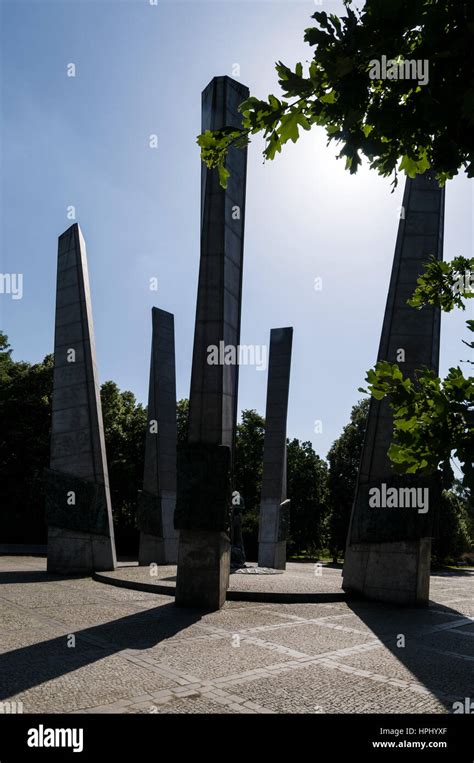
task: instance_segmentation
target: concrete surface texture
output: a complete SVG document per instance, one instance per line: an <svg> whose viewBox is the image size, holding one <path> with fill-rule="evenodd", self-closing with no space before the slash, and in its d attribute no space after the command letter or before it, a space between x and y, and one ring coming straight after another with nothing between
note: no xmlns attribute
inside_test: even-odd
<svg viewBox="0 0 474 763"><path fill-rule="evenodd" d="M140 529L139 564L172 564L177 562L178 534L174 527L174 514L176 502L176 453L177 439L174 316L166 311L152 307L152 342L148 405L148 415L145 445L145 459L143 485L143 490L139 497L138 525Z"/></svg>
<svg viewBox="0 0 474 763"><path fill-rule="evenodd" d="M113 569L116 563L109 485L96 357L86 250L85 243L79 226L75 223L59 237L56 304L50 469L47 476L48 568L50 572L74 573Z"/></svg>
<svg viewBox="0 0 474 763"><path fill-rule="evenodd" d="M217 171L201 166L201 247L189 410L189 449L178 463L178 492L175 525L180 531L176 601L183 606L207 606L218 608L224 604L230 569L230 479L237 411L238 363L212 362L212 353L222 347L233 347L235 353L240 341L240 333L247 151L232 148L225 163L231 171L227 189L221 188ZM250 94L246 87L228 77L215 77L202 93L202 130L239 126L242 121L237 107ZM217 460L216 448L227 448L228 456ZM213 460L220 473L208 478ZM213 480L225 488L216 495L212 484ZM215 518L213 526L209 525L211 517Z"/></svg>
<svg viewBox="0 0 474 763"><path fill-rule="evenodd" d="M262 483L259 524L259 543L258 552L259 566L285 570L287 529L289 518L289 504L287 500L287 467L286 436L293 328L273 328L270 333L270 345L266 404Z"/></svg>
<svg viewBox="0 0 474 763"><path fill-rule="evenodd" d="M439 487L433 478L424 478L417 475L395 475L387 453L392 440L393 425L388 400L371 400L357 488L349 532L344 571L344 590L359 592L377 600L425 605L429 597L429 574L431 539L439 495ZM413 378L415 370L425 366L438 373L440 337L440 312L438 308L426 307L420 311L406 304L416 287L417 280L431 254L439 260L443 258L444 192L428 172L411 180L407 178L379 350L377 359L398 363L405 377ZM394 487L400 496L413 488L427 498L426 505L418 506L382 505L374 507L369 502L374 488L382 492Z"/></svg>
<svg viewBox="0 0 474 763"><path fill-rule="evenodd" d="M227 602L221 610L209 613L175 607L172 597L122 589L92 581L89 577L68 579L46 574L46 560L39 557L0 557L0 701L21 702L24 713L269 713L453 713L453 704L474 696L474 604L472 596L474 573L467 571L431 575L431 604L425 609L399 607L371 602L330 602L326 604L286 604ZM300 577L313 587L340 590L340 571L325 566L316 576L312 564L288 565L293 579ZM286 574L259 577L266 580L285 579ZM249 579L251 575L231 576Z"/></svg>

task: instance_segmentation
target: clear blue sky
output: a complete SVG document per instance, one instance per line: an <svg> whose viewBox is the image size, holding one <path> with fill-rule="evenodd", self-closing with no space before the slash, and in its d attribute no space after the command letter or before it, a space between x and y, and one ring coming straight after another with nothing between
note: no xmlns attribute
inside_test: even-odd
<svg viewBox="0 0 474 763"><path fill-rule="evenodd" d="M312 57L302 38L314 10L341 11L342 2L243 0L200 1L158 0L158 8L143 0L13 0L2 0L2 127L1 272L24 273L24 295L21 301L0 294L1 328L8 333L16 358L36 362L53 350L57 236L72 223L66 216L67 206L74 205L87 244L100 380L112 379L146 402L151 330L150 310L153 304L175 313L178 397L188 396L199 255L200 160L195 138L200 129L200 93L214 75L232 75L233 64L240 64L240 79L256 96L278 91L273 63L280 59L289 64ZM394 248L403 186L392 196L389 182L365 169L351 177L326 145L323 131L311 131L272 163L262 164L260 139L253 141L249 153L242 335L242 344L267 344L271 327L294 325L294 339L288 435L311 441L322 457L345 425L367 370L376 357ZM473 183L461 176L447 185L445 256L473 255ZM442 317L442 372L466 355L460 340L464 320L474 315L471 310ZM265 409L266 374L243 366L240 375L239 408ZM158 277L159 293L149 292L149 278ZM151 133L158 134L158 150L148 148ZM76 64L76 78L66 77L67 64ZM314 434L314 420L322 419L323 434ZM314 292L314 278L323 278L323 291Z"/></svg>

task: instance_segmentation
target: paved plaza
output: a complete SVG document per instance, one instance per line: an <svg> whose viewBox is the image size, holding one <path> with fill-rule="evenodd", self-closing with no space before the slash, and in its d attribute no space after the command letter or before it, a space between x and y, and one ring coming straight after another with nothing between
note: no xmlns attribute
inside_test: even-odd
<svg viewBox="0 0 474 763"><path fill-rule="evenodd" d="M116 587L86 578L68 579L47 574L45 558L4 556L0 558L0 701L22 703L23 713L451 713L454 703L474 697L474 571L436 574L431 577L431 603L428 609L411 609L358 601L323 601L319 603L267 603L227 601L222 610L208 614L176 608L171 596ZM341 571L325 566L320 576L314 574L314 564L289 564L289 580L300 578L302 589L340 592ZM246 586L257 584L281 586L284 576L240 575ZM125 574L139 574L129 567Z"/></svg>

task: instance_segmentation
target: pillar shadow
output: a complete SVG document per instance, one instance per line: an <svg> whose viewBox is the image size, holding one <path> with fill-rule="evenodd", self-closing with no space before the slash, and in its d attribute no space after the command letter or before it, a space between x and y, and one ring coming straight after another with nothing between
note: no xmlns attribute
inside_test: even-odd
<svg viewBox="0 0 474 763"><path fill-rule="evenodd" d="M39 570L25 570L17 571L9 570L9 571L0 571L0 585L6 584L29 583L39 583L56 582L64 580L85 579L91 579L84 575L68 575L52 574Z"/></svg>
<svg viewBox="0 0 474 763"><path fill-rule="evenodd" d="M6 699L26 690L69 673L125 649L143 650L148 649L173 636L200 620L204 613L200 610L178 610L173 603L168 603L147 611L137 613L96 626L68 631L76 636L76 645L72 648L67 646L68 636L64 635L19 648L0 655L0 700Z"/></svg>
<svg viewBox="0 0 474 763"><path fill-rule="evenodd" d="M458 628L443 627L461 620L474 624L466 615L451 607L432 600L427 608L401 607L358 599L350 598L347 605L409 672L413 680L427 688L449 712L453 712L453 701L464 702L466 697L474 698L474 629L461 635ZM360 668L396 678L387 668L384 673L383 661L378 660L379 649L360 656ZM410 676L400 675L401 680L410 680ZM462 571L460 576L464 577L470 573ZM447 573L448 577L456 576L456 573Z"/></svg>
<svg viewBox="0 0 474 763"><path fill-rule="evenodd" d="M91 664L125 649L146 650L175 635L200 620L205 610L179 609L172 603L166 603L147 611L135 613L100 625L68 631L76 636L76 647L68 648L66 634L0 654L0 700L5 700L22 692ZM445 652L456 652L456 641L453 645L448 632L442 629L429 633L429 629L466 618L463 614L455 609L433 601L425 609L405 608L362 600L351 599L346 603L353 612L412 675L414 679L435 694L448 711L452 713L452 703L456 700L463 701L465 697L474 698L474 636L459 640L457 650L461 655L470 647L470 661ZM25 572L1 572L2 582L44 582L48 577L45 573ZM366 669L364 661L377 656L378 650L361 655L361 668ZM405 647L399 647L396 641L401 634L405 636ZM383 665L368 668L384 674ZM49 580L59 580L56 575ZM465 645L472 640L472 647Z"/></svg>

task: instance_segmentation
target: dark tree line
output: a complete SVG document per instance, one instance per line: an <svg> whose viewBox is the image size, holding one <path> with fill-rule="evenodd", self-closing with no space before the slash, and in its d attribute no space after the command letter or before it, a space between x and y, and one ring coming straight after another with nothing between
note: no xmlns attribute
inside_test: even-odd
<svg viewBox="0 0 474 763"><path fill-rule="evenodd" d="M44 469L49 463L53 355L46 356L42 363L34 364L13 361L7 337L0 331L0 543L46 543L43 478ZM329 451L327 461L317 455L310 442L288 439L288 495L291 499L289 554L296 558L307 558L330 554L335 561L343 557L368 409L368 400L363 400L352 408L350 421ZM119 553L136 555L138 541L136 522L137 493L142 483L147 412L130 391L120 391L115 381L107 381L100 387L116 540ZM234 477L234 487L244 496L243 534L248 559L257 559L258 523L265 424L264 418L255 410L244 410L237 428ZM472 504L463 487L459 485L445 496L439 520L443 529L434 545L434 559L440 563L458 559L471 548L474 526ZM178 449L186 441L188 429L188 400L180 400L177 404Z"/></svg>

